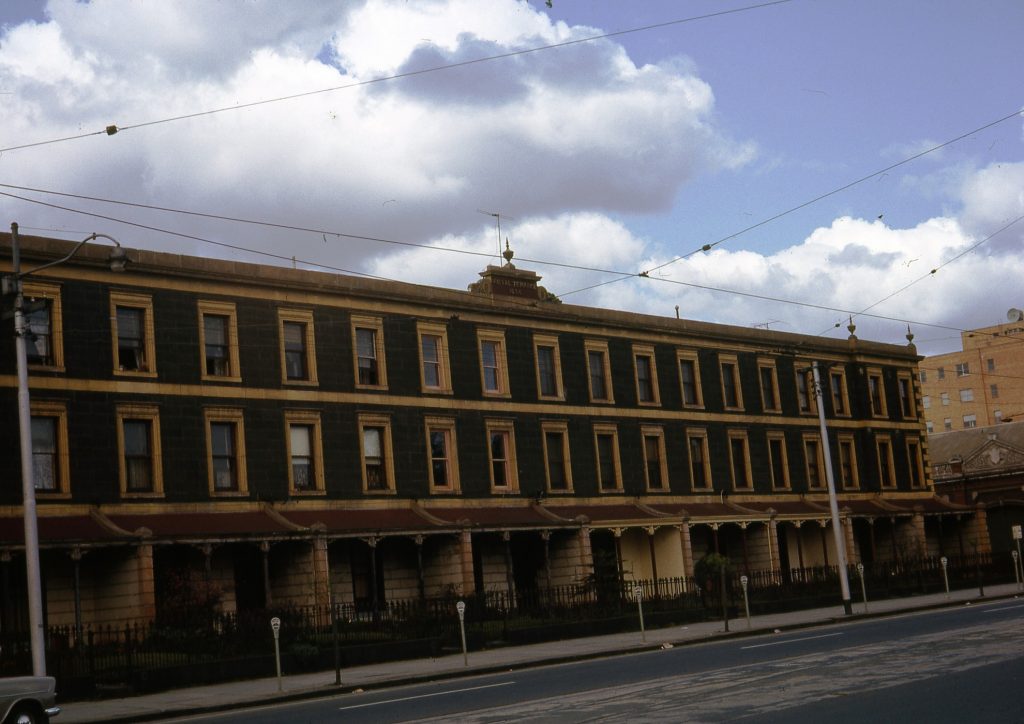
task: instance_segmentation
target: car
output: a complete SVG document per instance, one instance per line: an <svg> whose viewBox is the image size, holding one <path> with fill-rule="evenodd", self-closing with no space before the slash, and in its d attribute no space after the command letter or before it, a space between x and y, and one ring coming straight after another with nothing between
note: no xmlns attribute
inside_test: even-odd
<svg viewBox="0 0 1024 724"><path fill-rule="evenodd" d="M23 676L21 677L0 678L0 720L5 724L45 724L52 717L60 713L60 708L56 706L55 678L43 676Z"/></svg>

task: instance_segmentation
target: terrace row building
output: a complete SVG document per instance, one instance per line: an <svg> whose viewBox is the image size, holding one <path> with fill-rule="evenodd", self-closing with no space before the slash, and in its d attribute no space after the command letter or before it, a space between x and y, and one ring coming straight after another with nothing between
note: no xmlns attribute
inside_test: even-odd
<svg viewBox="0 0 1024 724"><path fill-rule="evenodd" d="M915 348L850 339L839 340L562 304L538 285L539 277L510 263L488 267L468 292L131 249L125 273L108 271L103 244L88 244L68 262L24 278L26 294L33 298L29 363L34 464L47 622L70 624L152 619L186 570L207 576L226 611L343 601L360 604L494 591L523 592L582 581L608 571L636 581L690 576L699 557L718 550L747 570L782 570L834 563L824 463L810 363L821 363L830 447L851 563L955 551L966 539L986 539L984 511L936 498L930 477ZM15 357L11 321L5 320L0 348L0 626L24 624L23 536L17 437ZM72 243L22 236L24 269L66 256ZM10 271L10 237L0 235L0 269Z"/></svg>

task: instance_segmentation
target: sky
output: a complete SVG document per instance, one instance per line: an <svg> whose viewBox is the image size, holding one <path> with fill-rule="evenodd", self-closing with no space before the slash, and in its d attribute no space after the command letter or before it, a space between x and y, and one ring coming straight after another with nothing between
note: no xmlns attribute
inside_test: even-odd
<svg viewBox="0 0 1024 724"><path fill-rule="evenodd" d="M508 240L517 266L540 273L544 287L570 303L740 325L844 338L851 311L860 338L905 344L908 323L922 354L959 349L959 330L1002 323L1011 307L1024 308L1024 45L1024 4L1017 0L786 0L769 4L738 0L530 0L372 0L345 2L254 0L3 0L0 4L0 211L26 233L78 240L93 231L112 235L128 247L361 274L465 290Z"/></svg>

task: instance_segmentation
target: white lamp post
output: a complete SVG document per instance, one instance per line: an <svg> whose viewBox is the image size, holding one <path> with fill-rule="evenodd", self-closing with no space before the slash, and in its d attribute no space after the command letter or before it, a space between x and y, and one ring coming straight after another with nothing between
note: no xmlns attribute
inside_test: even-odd
<svg viewBox="0 0 1024 724"><path fill-rule="evenodd" d="M2 291L4 296L13 296L14 323L18 389L18 406L24 525L24 539L31 649L34 675L43 677L46 672L42 588L32 450L31 425L26 338L31 333L26 318L22 282L25 277L68 261L88 242L102 236L115 244L109 259L110 269L123 272L128 260L127 254L116 240L105 234L94 233L82 240L66 256L25 272L21 272L18 223L11 223L12 273L2 278Z"/></svg>

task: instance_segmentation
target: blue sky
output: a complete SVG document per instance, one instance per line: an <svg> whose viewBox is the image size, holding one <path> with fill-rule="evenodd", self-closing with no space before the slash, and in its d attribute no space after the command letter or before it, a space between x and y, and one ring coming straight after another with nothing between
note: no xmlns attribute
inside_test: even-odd
<svg viewBox="0 0 1024 724"><path fill-rule="evenodd" d="M1010 306L1022 307L1022 221L948 266L940 266L1024 213L1024 121L1018 116L651 274L578 292L617 277L543 262L636 272L658 266L1022 108L1024 2L797 0L468 66L169 123L133 127L144 122L370 80L426 66L457 62L744 7L739 1L648 2L473 0L371 0L347 3L295 2L13 2L0 4L0 149L92 132L116 122L124 132L0 152L0 184L218 214L306 228L485 253L497 250L494 220L480 211L497 211L517 257L569 302L683 316L817 334L857 312L936 267L940 271L870 311L893 319L858 318L859 336L903 343L908 319L924 352L955 348L959 329L998 323ZM0 196L7 217L38 233L70 237L95 230L113 234L130 246L275 263L305 263L463 289L488 260L484 257L376 243L342 236L222 222L0 187L29 201ZM752 296L707 291L687 284L741 291ZM805 306L767 302L763 296L805 302ZM40 205L39 201L77 209L77 214Z"/></svg>

